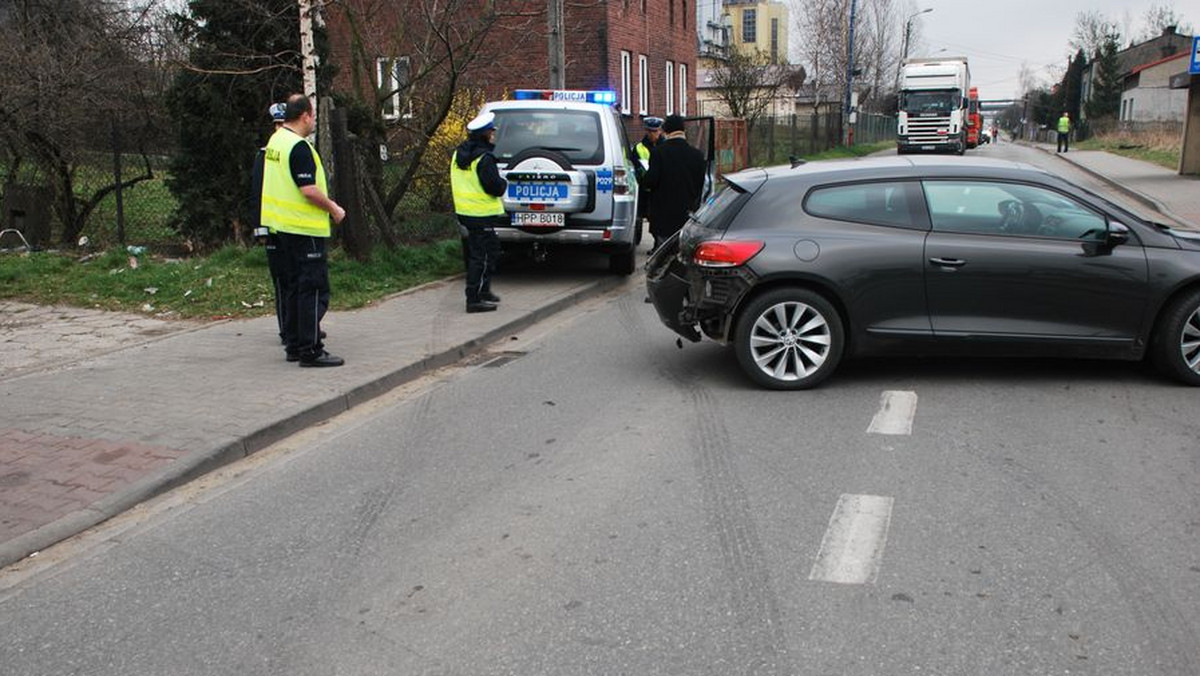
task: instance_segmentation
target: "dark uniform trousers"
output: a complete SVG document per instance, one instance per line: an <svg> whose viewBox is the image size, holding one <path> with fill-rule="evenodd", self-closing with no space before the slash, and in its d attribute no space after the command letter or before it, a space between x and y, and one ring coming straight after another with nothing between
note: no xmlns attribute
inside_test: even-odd
<svg viewBox="0 0 1200 676"><path fill-rule="evenodd" d="M288 321L287 305L285 301L288 286L287 269L286 263L276 234L268 234L265 239L265 244L268 266L274 290L275 311L280 339L286 344L287 337L286 328Z"/></svg>
<svg viewBox="0 0 1200 676"><path fill-rule="evenodd" d="M265 247L268 265L274 290L274 301L279 335L282 342L287 345L287 327L289 320L288 306L285 300L287 295L289 281L288 276L288 269L286 257L279 242L279 235L272 233L265 236ZM320 320L326 314L329 303L329 292L327 287L320 299Z"/></svg>
<svg viewBox="0 0 1200 676"><path fill-rule="evenodd" d="M479 225L464 226L467 231L466 299L469 304L479 302L481 294L490 294L490 284L501 250L500 241L493 228Z"/></svg>
<svg viewBox="0 0 1200 676"><path fill-rule="evenodd" d="M323 306L328 304L329 288L325 238L307 236L281 232L277 234L280 255L285 269L283 299L285 317L284 338L287 352L299 355L301 359L318 356L323 352L324 347L319 334L320 319L324 313Z"/></svg>

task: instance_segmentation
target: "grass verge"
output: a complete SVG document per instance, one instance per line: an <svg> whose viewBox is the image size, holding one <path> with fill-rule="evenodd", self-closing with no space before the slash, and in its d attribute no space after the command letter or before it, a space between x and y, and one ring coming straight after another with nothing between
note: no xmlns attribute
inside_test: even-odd
<svg viewBox="0 0 1200 676"><path fill-rule="evenodd" d="M55 304L141 313L166 318L211 319L258 316L273 313L273 293L264 249L228 246L206 257L169 259L130 255L120 249L84 258L59 252L9 253L0 255L0 298L46 305ZM396 292L461 272L462 266L461 244L455 239L395 250L377 249L369 261L363 263L346 258L339 248L330 252L331 303L334 309L350 309L364 306Z"/></svg>
<svg viewBox="0 0 1200 676"><path fill-rule="evenodd" d="M836 159L842 159L867 156L885 150L895 148L895 141L887 141L870 144L865 144L850 146L840 146L821 152L803 156L806 161L814 161Z"/></svg>
<svg viewBox="0 0 1200 676"><path fill-rule="evenodd" d="M1137 144L1127 139L1108 137L1098 137L1079 142L1072 146L1072 150L1099 150L1131 158L1149 162L1171 170L1178 170L1180 158L1180 148Z"/></svg>

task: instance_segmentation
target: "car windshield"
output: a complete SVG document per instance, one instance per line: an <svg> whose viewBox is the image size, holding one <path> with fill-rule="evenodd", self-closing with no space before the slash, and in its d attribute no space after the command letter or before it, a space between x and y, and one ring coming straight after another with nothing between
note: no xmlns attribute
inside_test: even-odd
<svg viewBox="0 0 1200 676"><path fill-rule="evenodd" d="M540 148L554 150L563 154L573 164L600 164L604 158L600 116L594 112L567 110L504 109L495 111L497 132L495 156L502 162L506 162L528 148Z"/></svg>
<svg viewBox="0 0 1200 676"><path fill-rule="evenodd" d="M948 115L951 110L955 108L958 97L957 91L952 90L945 91L911 92L905 93L902 103L903 110L909 114L922 115Z"/></svg>

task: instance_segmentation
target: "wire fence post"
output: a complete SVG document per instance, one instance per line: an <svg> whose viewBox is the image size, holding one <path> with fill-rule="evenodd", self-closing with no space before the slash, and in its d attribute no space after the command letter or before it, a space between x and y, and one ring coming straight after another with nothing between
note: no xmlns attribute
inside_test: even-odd
<svg viewBox="0 0 1200 676"><path fill-rule="evenodd" d="M123 184L121 159L120 133L117 121L113 120L111 127L111 131L113 158L113 174L115 189L116 219L117 235L119 244L123 246L126 244L124 207L123 200Z"/></svg>

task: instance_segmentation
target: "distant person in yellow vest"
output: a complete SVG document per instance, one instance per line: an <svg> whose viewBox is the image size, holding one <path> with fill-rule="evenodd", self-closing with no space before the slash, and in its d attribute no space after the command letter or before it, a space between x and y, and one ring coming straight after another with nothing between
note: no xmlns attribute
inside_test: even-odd
<svg viewBox="0 0 1200 676"><path fill-rule="evenodd" d="M302 94L295 94L287 99L283 124L269 139L264 158L261 224L276 233L287 280L284 302L286 307L285 343L287 361L298 361L301 367L337 367L345 361L324 350L319 323L322 313L322 299L329 291L326 243L331 234L330 219L341 224L346 211L328 196L325 171L316 149L306 140L315 128L315 115L310 100Z"/></svg>
<svg viewBox="0 0 1200 676"><path fill-rule="evenodd" d="M466 313L495 311L501 299L491 291L491 277L500 253L500 243L494 229L496 225L509 224L501 199L507 188L507 183L500 175L493 151L496 131L494 114L486 111L467 123L468 138L454 151L450 164L450 179L455 211L458 221L466 230Z"/></svg>
<svg viewBox="0 0 1200 676"><path fill-rule="evenodd" d="M1064 111L1057 122L1057 152L1067 152L1069 148L1069 139L1071 128L1071 121L1068 112Z"/></svg>

